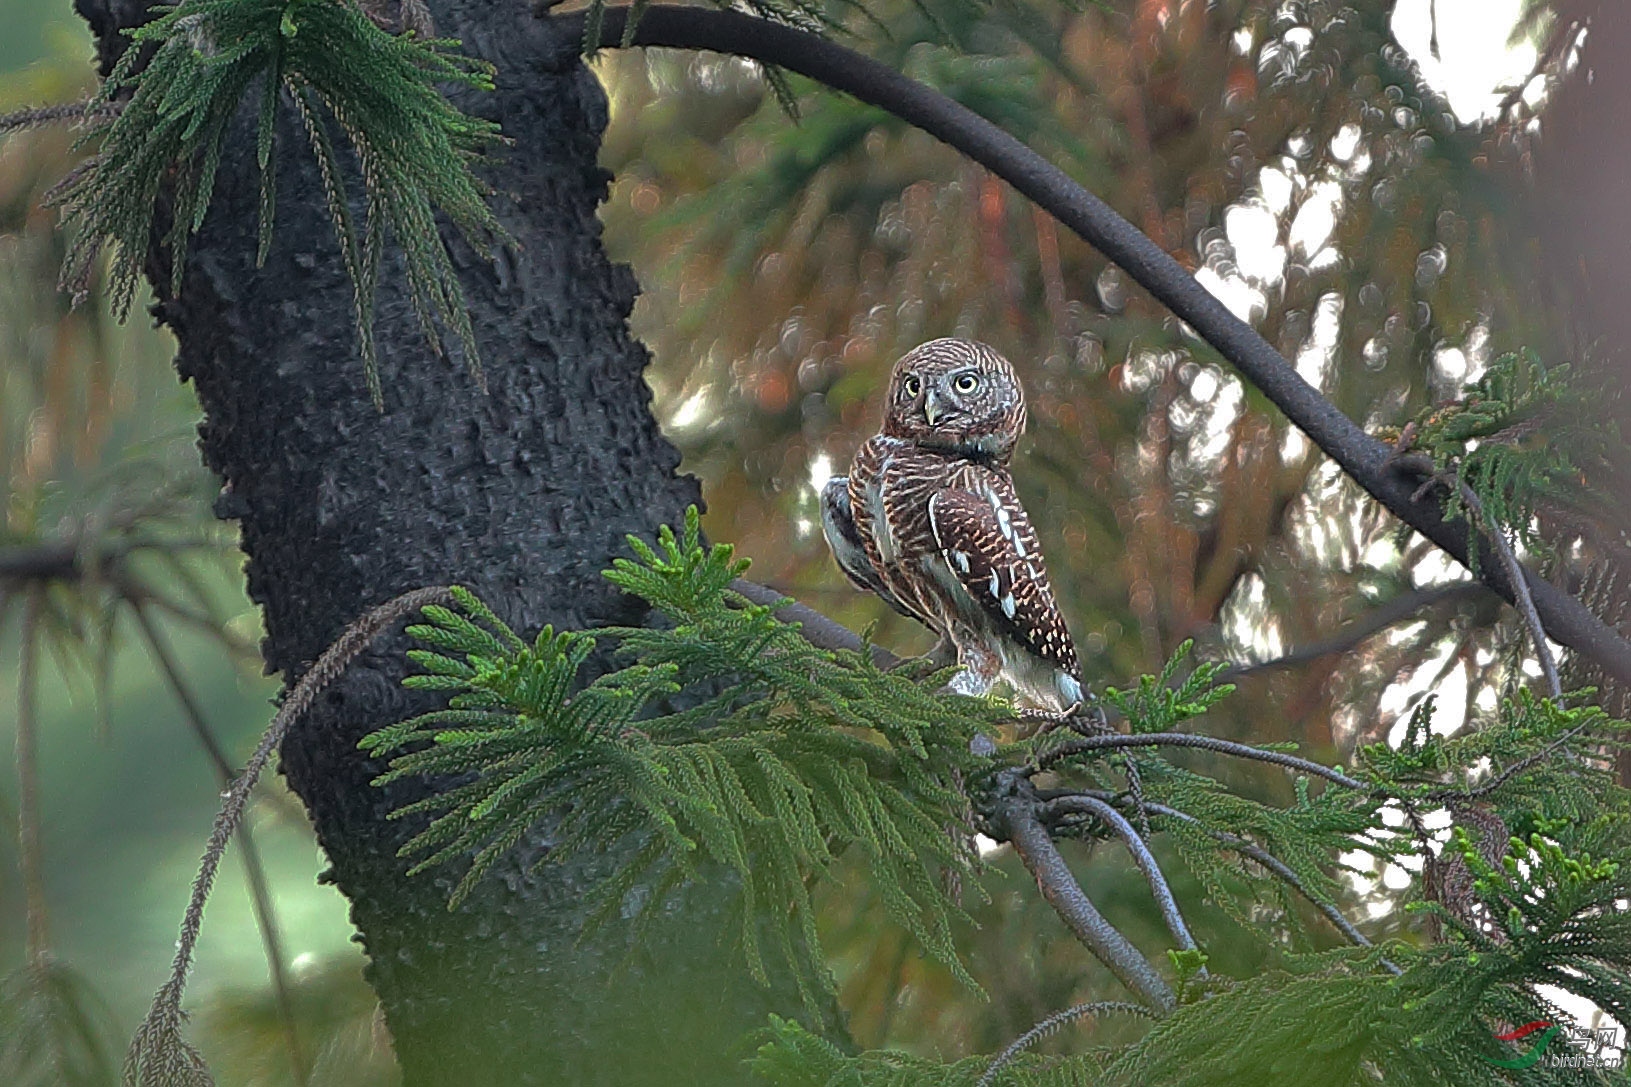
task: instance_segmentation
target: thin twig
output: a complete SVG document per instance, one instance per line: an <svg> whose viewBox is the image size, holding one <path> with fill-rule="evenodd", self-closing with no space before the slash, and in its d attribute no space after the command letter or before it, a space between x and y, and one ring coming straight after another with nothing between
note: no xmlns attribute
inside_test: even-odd
<svg viewBox="0 0 1631 1087"><path fill-rule="evenodd" d="M1568 730L1545 747L1517 761L1478 786L1468 789L1445 788L1429 792L1418 799L1433 803L1465 802L1479 799L1496 790L1517 775L1549 759L1572 739L1592 724L1588 719Z"/></svg>
<svg viewBox="0 0 1631 1087"><path fill-rule="evenodd" d="M405 616L428 605L450 603L453 597L447 587L431 587L408 591L370 610L346 628L296 683L261 738L244 769L227 792L212 829L186 910L170 975L158 991L149 1012L138 1029L126 1058L124 1076L126 1084L158 1082L167 1069L182 1069L192 1073L202 1068L201 1058L180 1038L180 1004L201 929L202 913L228 842L240 823L253 787L291 726L302 717L316 699L384 631Z"/></svg>
<svg viewBox="0 0 1631 1087"><path fill-rule="evenodd" d="M1080 1004L1053 1014L1040 1021L1011 1043L993 1059L977 1082L976 1087L991 1087L1000 1071L1031 1046L1069 1024L1088 1016L1112 1012L1122 1012L1149 1017L1151 1012L1142 1006L1126 1002L1102 1001Z"/></svg>
<svg viewBox="0 0 1631 1087"><path fill-rule="evenodd" d="M784 622L800 624L805 639L818 648L859 652L867 645L858 635L814 609L795 601L780 608L773 614ZM771 606L787 599L786 595L772 588L739 578L731 583L730 589L756 605ZM883 669L891 669L904 661L881 646L871 644L870 649L874 664Z"/></svg>
<svg viewBox="0 0 1631 1087"><path fill-rule="evenodd" d="M185 682L161 632L148 616L144 599L130 592L131 587L121 585L121 591L131 608L149 651L182 706L186 720L224 785L229 785L238 773L227 757L225 751L204 717L202 711Z"/></svg>
<svg viewBox="0 0 1631 1087"><path fill-rule="evenodd" d="M1163 873L1144 839L1126 818L1102 798L1083 794L1071 797L1062 797L1044 802L1037 813L1045 823L1068 813L1087 814L1100 820L1120 838L1147 881L1168 928L1181 950L1195 950L1196 946ZM1134 802L1139 810L1145 808L1141 800Z"/></svg>
<svg viewBox="0 0 1631 1087"><path fill-rule="evenodd" d="M1493 546L1515 590L1515 603L1535 646L1537 657L1551 697L1562 709L1563 703L1561 682L1545 629L1537 612L1524 570L1515 555L1501 525L1493 523L1486 513L1483 504L1472 488L1458 477L1456 481L1463 503L1482 525L1485 534Z"/></svg>
<svg viewBox="0 0 1631 1087"><path fill-rule="evenodd" d="M192 609L176 602L154 591L148 586L132 583L132 588L140 594L140 599L176 620L194 628L219 643L228 654L242 661L262 662L254 640L234 634L228 627L205 612Z"/></svg>
<svg viewBox="0 0 1631 1087"><path fill-rule="evenodd" d="M1151 1010L1164 1015L1176 1005L1174 994L1149 960L1101 915L1076 880L1039 818L1037 797L1025 778L1009 777L1007 794L995 801L995 829L1010 842L1027 869L1033 874L1043 895L1079 941Z"/></svg>
<svg viewBox="0 0 1631 1087"><path fill-rule="evenodd" d="M1373 943L1351 923L1333 904L1314 894L1293 869L1253 842L1232 833L1207 827L1194 816L1165 805L1151 805L1152 813L1201 825L1202 830L1221 844L1249 858L1273 873L1322 913L1344 937L1357 946L1370 947ZM1396 965L1384 960L1383 965L1396 976L1402 972Z"/></svg>
<svg viewBox="0 0 1631 1087"><path fill-rule="evenodd" d="M96 103L86 100L76 102L49 106L25 108L0 116L0 135L12 133L53 124L74 124L116 116L123 108L123 103L115 101Z"/></svg>
<svg viewBox="0 0 1631 1087"><path fill-rule="evenodd" d="M281 936L260 852L247 822L236 828L251 900L271 977L275 1004L297 1084L305 1084L311 1071L299 1035ZM236 773L181 672L160 630L147 613L142 599L125 593L149 649L177 699L194 734L212 762L222 786L229 789Z"/></svg>
<svg viewBox="0 0 1631 1087"><path fill-rule="evenodd" d="M1475 599L1490 593L1488 587L1478 582L1464 581L1401 593L1352 620L1330 637L1298 648L1283 656L1262 662L1232 665L1218 675L1216 684L1230 683L1265 671L1298 666L1334 654L1349 652L1376 634L1399 623L1413 619L1423 611L1447 602Z"/></svg>
<svg viewBox="0 0 1631 1087"><path fill-rule="evenodd" d="M1376 787L1318 763L1281 752L1266 750L1248 745L1197 734L1163 733L1119 734L1074 738L1047 752L1038 761L1036 769L1047 769L1067 758L1093 751L1145 747L1188 747L1269 763L1318 777L1344 787L1371 794L1380 792Z"/></svg>
<svg viewBox="0 0 1631 1087"><path fill-rule="evenodd" d="M1313 893L1294 870L1257 844L1238 835L1208 827L1193 815L1160 803L1145 802L1149 814L1181 820L1194 825L1224 846L1251 859L1270 871L1317 909L1344 937L1357 946L1369 947L1374 945L1336 907ZM1106 802L1113 803L1123 798L1105 790L1079 790L1042 793L1053 803L1076 796L1090 797ZM1382 965L1396 976L1403 972L1389 960L1382 960Z"/></svg>
<svg viewBox="0 0 1631 1087"><path fill-rule="evenodd" d="M1551 652L1545 627L1537 611L1529 577L1510 546L1502 527L1488 516L1479 496L1454 469L1440 471L1432 459L1424 454L1414 453L1394 456L1392 463L1396 471L1417 473L1425 478L1415 493L1424 494L1436 484L1454 488L1496 555L1514 590L1513 600L1533 643L1551 697L1562 707L1562 689L1554 658Z"/></svg>

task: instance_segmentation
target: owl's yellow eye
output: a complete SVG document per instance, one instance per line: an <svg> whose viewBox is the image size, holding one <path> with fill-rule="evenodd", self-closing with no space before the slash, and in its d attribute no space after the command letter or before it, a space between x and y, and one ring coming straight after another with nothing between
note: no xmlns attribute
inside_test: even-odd
<svg viewBox="0 0 1631 1087"><path fill-rule="evenodd" d="M903 380L902 385L904 392L911 397L915 397L921 392L921 381L919 377L915 375L908 375Z"/></svg>
<svg viewBox="0 0 1631 1087"><path fill-rule="evenodd" d="M965 373L958 376L954 381L954 387L957 392L966 394L974 391L978 385L978 377L972 373Z"/></svg>

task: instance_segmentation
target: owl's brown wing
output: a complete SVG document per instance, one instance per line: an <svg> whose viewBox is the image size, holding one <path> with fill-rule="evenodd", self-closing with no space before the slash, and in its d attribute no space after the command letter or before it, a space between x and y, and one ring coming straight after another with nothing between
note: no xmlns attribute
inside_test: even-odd
<svg viewBox="0 0 1631 1087"><path fill-rule="evenodd" d="M885 584L872 564L856 525L847 477L835 477L826 484L821 493L821 513L824 534L841 570L852 584L859 589L873 592L885 601L892 609L909 618L916 618Z"/></svg>
<svg viewBox="0 0 1631 1087"><path fill-rule="evenodd" d="M1009 481L995 478L979 487L984 495L960 488L941 490L929 499L930 530L951 572L994 621L997 626L1043 660L1080 679L1078 654L1050 588L1037 536Z"/></svg>

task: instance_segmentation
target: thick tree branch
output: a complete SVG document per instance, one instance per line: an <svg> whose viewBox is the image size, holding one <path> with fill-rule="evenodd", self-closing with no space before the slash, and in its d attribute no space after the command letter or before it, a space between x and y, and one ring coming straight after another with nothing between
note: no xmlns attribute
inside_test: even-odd
<svg viewBox="0 0 1631 1087"><path fill-rule="evenodd" d="M943 95L858 52L809 33L740 13L654 4L645 11L632 38L632 45L707 50L742 56L797 72L887 111L943 141L990 169L1118 265L1228 360L1351 477L1393 513L1469 568L1470 546L1493 558L1490 542L1461 522L1447 522L1437 501L1415 497L1415 486L1394 471L1393 450L1361 429L1315 389L1265 339L1205 289L1179 263L1097 197L1012 135ZM1586 655L1620 681L1631 685L1631 645L1571 596L1527 571L1523 572L1538 612L1551 638ZM1515 600L1515 583L1499 561L1479 563L1481 580L1509 600ZM606 9L600 45L612 48L622 44L627 8ZM557 16L565 36L582 35L583 14Z"/></svg>
<svg viewBox="0 0 1631 1087"><path fill-rule="evenodd" d="M1169 1012L1175 1005L1175 996L1150 961L1101 915L1073 876L1038 815L1039 802L1028 780L1016 774L1003 775L1002 794L993 802L993 829L1012 845L1027 869L1033 874L1044 897L1079 940L1148 1007L1159 1013Z"/></svg>
<svg viewBox="0 0 1631 1087"><path fill-rule="evenodd" d="M79 562L79 549L73 541L53 541L32 545L26 545L0 549L0 582L22 582L52 579L78 578L82 573Z"/></svg>

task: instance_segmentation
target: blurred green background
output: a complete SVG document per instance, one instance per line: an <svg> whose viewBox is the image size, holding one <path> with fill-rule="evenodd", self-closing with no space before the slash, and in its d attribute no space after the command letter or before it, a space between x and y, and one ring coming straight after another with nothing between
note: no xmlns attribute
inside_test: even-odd
<svg viewBox="0 0 1631 1087"><path fill-rule="evenodd" d="M1311 758L1332 759L1389 734L1429 689L1441 692L1440 728L1456 729L1491 707L1523 637L1492 603L1435 593L1464 577L1341 480L1273 410L1123 276L977 167L873 110L795 82L803 119L791 125L751 66L707 55L608 52L596 64L613 108L602 159L617 177L603 215L613 257L631 262L643 286L635 330L652 348L657 412L708 497L707 529L755 560L754 575L906 652L927 648L926 634L844 583L821 542L815 492L876 426L882 384L892 359L922 339L955 333L990 341L1019 365L1034 406L1015 470L1093 683L1126 683L1193 639L1199 656L1242 664L1241 691L1207 721L1215 734L1300 742ZM1520 344L1562 358L1567 300L1547 306L1523 205L1525 154L1547 75L1527 78L1547 33L1546 5L1494 0L1357 4L1124 0L1080 10L1017 0L980 9L947 6L938 25L906 2L878 6L888 37L854 20L868 51L991 116L1087 184L1188 265L1353 417L1373 426L1400 423ZM77 310L53 290L64 243L41 196L76 160L72 132L33 130L0 143L0 472L8 484L0 551L62 542L131 550L128 566L205 722L235 766L266 722L276 683L259 675L232 531L207 515L214 487L192 445L198 405L170 368L171 343L142 317L115 324L97 291ZM120 587L83 576L40 597L39 785L49 948L89 986L116 1053L162 977L221 784ZM950 1055L995 1050L1040 1018L1092 993L1107 977L1062 931L1009 858L998 852L979 931L965 933L971 969L993 995L981 1004L907 945L854 883L827 895L827 931L856 1041ZM296 802L272 780L256 800L251 828L265 867L300 1053L314 1083L389 1081L390 1061L339 894L317 881L324 864ZM192 994L197 1036L223 1083L287 1084L293 1065L237 848L209 906ZM92 87L89 38L65 0L0 0L0 110L81 96ZM25 892L14 845L17 781L0 773L0 974L25 961ZM1132 866L1103 850L1077 857L1102 909L1135 938L1161 940ZM1247 973L1275 952L1246 926L1210 911L1176 862L1170 871L1217 968ZM1408 592L1424 597L1417 618L1296 667L1261 667ZM0 743L13 740L24 599L0 612ZM1354 871L1351 906L1377 936L1405 924L1389 910L1402 873ZM1076 1047L1110 1026L1067 1031L1050 1045ZM1240 786L1283 797L1290 785L1272 776Z"/></svg>
<svg viewBox="0 0 1631 1087"><path fill-rule="evenodd" d="M159 534L206 545L202 553L137 571L184 611L209 614L215 635L161 613L155 617L192 695L232 766L242 761L267 721L278 685L251 658L260 620L245 596L231 532L210 524L206 514L212 482L198 460L193 436L197 399L173 376L173 341L139 313L123 326L112 321L96 297L75 313L51 288L61 243L38 196L71 162L71 132L39 130L8 139L0 153L0 331L5 353L0 380L0 459L8 485L1 545L105 531L121 510L139 508ZM126 608L110 628L106 690L98 691L103 652L81 653L78 638L99 630L105 601L94 586L57 592L51 609L60 620L39 663L39 792L50 943L56 957L85 979L119 1053L171 962L180 917L221 792L218 776ZM316 879L325 864L297 801L274 780L265 786L250 815L291 980L311 1013L344 1023L348 998L373 1015L342 896ZM92 42L69 0L2 0L0 15L0 111L83 96L93 85ZM242 851L233 849L210 905L196 978L204 1016L270 1021L267 955L242 869ZM23 960L24 896L16 858L16 786L9 767L0 777L0 962L8 974ZM6 611L0 629L0 744L13 749L21 607ZM226 1083L239 1082L266 1058L256 1053L235 1064L230 1054L209 1046ZM273 1057L273 1082L286 1066Z"/></svg>

